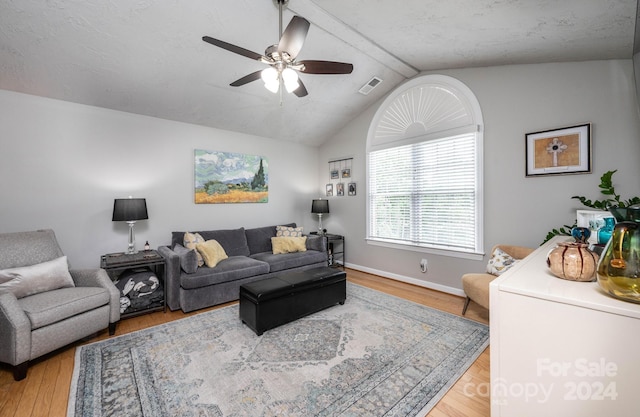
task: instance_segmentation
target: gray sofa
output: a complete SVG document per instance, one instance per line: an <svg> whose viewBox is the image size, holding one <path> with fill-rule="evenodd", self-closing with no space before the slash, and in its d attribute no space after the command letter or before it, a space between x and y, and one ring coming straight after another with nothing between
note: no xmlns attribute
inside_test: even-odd
<svg viewBox="0 0 640 417"><path fill-rule="evenodd" d="M229 258L220 261L213 269L203 265L192 273L185 272L181 265L181 256L175 250L177 244L182 245L185 232L172 232L171 246L159 246L158 251L166 260L166 282L165 291L167 304L171 310L181 309L187 312L239 299L239 288L243 284L277 275L285 271L303 270L327 265L328 259L325 238L315 235L307 235L306 246L307 250L293 253L276 254L272 252L271 238L276 236L276 225L258 228L246 229L217 230L193 232L198 233L206 240L215 239L224 249ZM295 222L281 226L296 227Z"/></svg>

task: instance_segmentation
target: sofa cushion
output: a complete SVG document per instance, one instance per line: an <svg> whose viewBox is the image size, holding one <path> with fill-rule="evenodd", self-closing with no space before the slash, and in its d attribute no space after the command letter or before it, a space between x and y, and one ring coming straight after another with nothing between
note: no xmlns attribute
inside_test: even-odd
<svg viewBox="0 0 640 417"><path fill-rule="evenodd" d="M282 254L289 253L302 252L306 251L306 236L300 237L293 237L277 236L271 238L272 244L272 250L273 254Z"/></svg>
<svg viewBox="0 0 640 417"><path fill-rule="evenodd" d="M299 237L303 236L303 227L298 227L280 226L276 226L276 237Z"/></svg>
<svg viewBox="0 0 640 417"><path fill-rule="evenodd" d="M212 239L216 240L221 244L228 256L249 256L249 251L244 228L238 228L240 229L201 231L197 232L203 237L203 241ZM175 244L183 244L183 237L185 232L172 232L172 240L171 247L175 246Z"/></svg>
<svg viewBox="0 0 640 417"><path fill-rule="evenodd" d="M0 275L2 283L0 283L0 289L5 289L13 293L17 298L21 298L36 294L61 288L74 287L75 285L68 269L67 257L63 256L56 259L30 266L26 266L1 270Z"/></svg>
<svg viewBox="0 0 640 417"><path fill-rule="evenodd" d="M20 305L30 320L32 330L52 324L96 308L109 304L110 299L110 295L109 291L101 287L75 287L73 288L64 288L37 294L23 298L18 301Z"/></svg>
<svg viewBox="0 0 640 417"><path fill-rule="evenodd" d="M283 254L274 254L270 252L265 252L251 255L251 258L268 263L270 272L276 272L318 263L324 263L326 266L327 258L327 253L313 250L308 250L304 252L300 252Z"/></svg>
<svg viewBox="0 0 640 417"><path fill-rule="evenodd" d="M272 252L272 247L271 238L276 236L276 226L270 226L266 227L247 229L245 232L250 254L254 254L264 252ZM295 223L281 225L287 227L296 227Z"/></svg>
<svg viewBox="0 0 640 417"><path fill-rule="evenodd" d="M181 274L180 279L180 284L183 289L194 289L216 284L227 282L269 273L270 267L268 263L248 257L242 256L232 256L220 262L213 268L204 267L198 268L195 274Z"/></svg>
<svg viewBox="0 0 640 417"><path fill-rule="evenodd" d="M197 243L196 248L203 258L207 267L212 268L214 267L221 261L228 258L228 256L223 248L218 241L211 239L213 240L208 240L203 243Z"/></svg>
<svg viewBox="0 0 640 417"><path fill-rule="evenodd" d="M201 231L200 233L205 240L216 240L224 248L225 252L228 256L248 256L250 252L248 246L244 228L240 228L238 229L223 230Z"/></svg>
<svg viewBox="0 0 640 417"><path fill-rule="evenodd" d="M198 266L197 250L193 249L188 249L180 244L176 244L172 250L179 256L180 260L180 265L182 270L187 273L193 273L197 270Z"/></svg>

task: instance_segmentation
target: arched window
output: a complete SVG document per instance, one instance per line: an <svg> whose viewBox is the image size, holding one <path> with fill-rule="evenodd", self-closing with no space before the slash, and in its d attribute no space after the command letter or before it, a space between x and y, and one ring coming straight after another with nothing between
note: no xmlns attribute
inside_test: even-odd
<svg viewBox="0 0 640 417"><path fill-rule="evenodd" d="M476 258L483 253L482 202L482 164L483 122L479 103L470 89L461 82L451 77L440 75L425 75L413 79L399 87L384 101L374 117L369 129L367 140L367 239L369 243L437 253L445 255Z"/></svg>

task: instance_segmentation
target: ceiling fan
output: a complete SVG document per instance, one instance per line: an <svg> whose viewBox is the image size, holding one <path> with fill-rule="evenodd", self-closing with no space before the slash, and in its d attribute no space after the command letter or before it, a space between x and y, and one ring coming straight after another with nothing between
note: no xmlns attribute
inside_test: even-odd
<svg viewBox="0 0 640 417"><path fill-rule="evenodd" d="M259 79L263 80L267 89L275 93L282 91L281 86L283 84L288 93L292 92L299 97L305 97L308 93L297 72L312 74L350 74L353 70L353 64L339 62L315 60L295 60L301 50L308 32L310 25L309 21L297 15L293 17L284 31L282 21L283 7L287 5L289 0L273 0L279 10L279 43L266 48L264 56L243 48L208 36L203 36L203 41L232 52L269 65L268 68L251 73L231 83L231 86L238 87Z"/></svg>

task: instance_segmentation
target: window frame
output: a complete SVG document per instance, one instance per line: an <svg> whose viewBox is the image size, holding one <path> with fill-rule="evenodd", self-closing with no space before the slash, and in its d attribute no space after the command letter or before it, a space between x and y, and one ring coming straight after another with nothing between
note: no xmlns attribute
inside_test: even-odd
<svg viewBox="0 0 640 417"><path fill-rule="evenodd" d="M367 165L366 174L366 235L365 239L368 244L403 250L431 253L439 255L477 260L482 260L484 255L483 204L483 124L481 109L473 92L463 83L452 77L434 74L417 77L403 84L387 97L377 111L370 125L367 137L366 156ZM475 249L466 250L422 243L399 243L371 236L370 154L375 151L434 140L453 137L474 132L476 149L475 156L475 194ZM451 117L443 117L432 124L428 118L419 119L417 107L424 106L426 91L436 98L442 100L441 108L451 113ZM405 126L388 126L395 121L403 118L412 118L412 123L405 122ZM447 115L443 113L432 117ZM403 111L407 114L398 114Z"/></svg>

